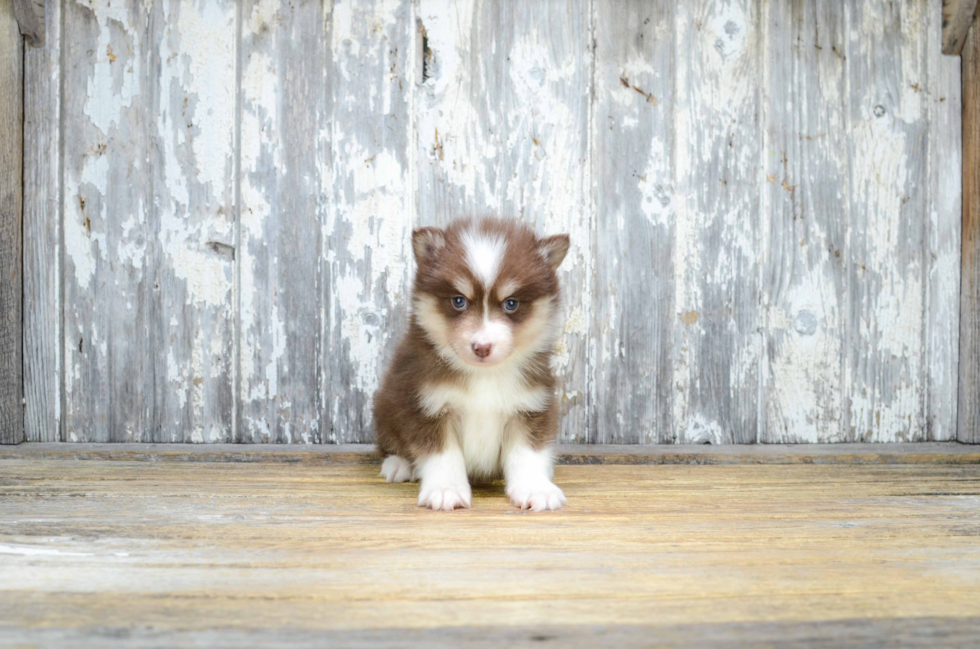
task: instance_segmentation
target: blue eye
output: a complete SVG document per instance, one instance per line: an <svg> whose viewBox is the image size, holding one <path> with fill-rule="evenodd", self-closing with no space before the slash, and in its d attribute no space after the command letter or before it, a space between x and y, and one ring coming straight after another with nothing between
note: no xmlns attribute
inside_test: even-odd
<svg viewBox="0 0 980 649"><path fill-rule="evenodd" d="M519 304L517 300L513 299L508 299L503 302L503 309L507 312L512 312L516 310Z"/></svg>
<svg viewBox="0 0 980 649"><path fill-rule="evenodd" d="M457 296L452 299L452 303L455 308L461 310L465 308L467 304L466 298L462 296Z"/></svg>

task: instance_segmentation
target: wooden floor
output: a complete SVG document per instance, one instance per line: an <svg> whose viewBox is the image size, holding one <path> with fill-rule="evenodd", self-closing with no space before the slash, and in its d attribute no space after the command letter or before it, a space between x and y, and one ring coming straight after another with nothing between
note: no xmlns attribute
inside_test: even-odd
<svg viewBox="0 0 980 649"><path fill-rule="evenodd" d="M415 508L417 485L389 485L377 477L378 466L361 462L323 466L281 462L190 462L51 459L9 454L0 460L0 646L147 647L182 646L399 647L796 646L976 646L980 641L980 464L807 465L560 465L555 478L570 500L561 513L526 514L509 507L500 484L476 488L472 510L440 514Z"/></svg>

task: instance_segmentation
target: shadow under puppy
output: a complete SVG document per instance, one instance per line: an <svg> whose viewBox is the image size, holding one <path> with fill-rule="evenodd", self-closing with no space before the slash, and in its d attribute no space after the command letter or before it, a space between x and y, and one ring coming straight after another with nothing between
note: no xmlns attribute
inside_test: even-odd
<svg viewBox="0 0 980 649"><path fill-rule="evenodd" d="M503 475L507 494L514 506L535 511L559 509L566 501L563 491L554 484L551 445L557 434L559 415L550 360L560 324L558 268L569 248L568 234L539 239L532 230L513 220L457 221L445 229L421 228L413 232L413 247L417 264L410 329L400 343L374 403L378 447L384 458L381 473L390 483L421 479L418 505L447 511L472 505L469 479L491 480Z"/></svg>

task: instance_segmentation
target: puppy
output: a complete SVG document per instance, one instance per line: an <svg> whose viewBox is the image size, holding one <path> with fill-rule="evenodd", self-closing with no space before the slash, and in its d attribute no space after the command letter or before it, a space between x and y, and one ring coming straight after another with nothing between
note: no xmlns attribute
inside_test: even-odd
<svg viewBox="0 0 980 649"><path fill-rule="evenodd" d="M563 491L552 482L553 460L550 446L557 434L559 415L555 394L556 381L550 370L550 359L560 324L558 279L556 273L569 248L569 237L565 234L539 239L532 230L514 221L487 219L455 222L446 229L422 228L413 232L413 247L417 264L410 326L373 401L377 445L384 458L381 474L390 482L421 480L418 505L444 511L471 507L470 479L491 480L504 475L507 496L515 507L537 511L559 509L566 501Z"/></svg>

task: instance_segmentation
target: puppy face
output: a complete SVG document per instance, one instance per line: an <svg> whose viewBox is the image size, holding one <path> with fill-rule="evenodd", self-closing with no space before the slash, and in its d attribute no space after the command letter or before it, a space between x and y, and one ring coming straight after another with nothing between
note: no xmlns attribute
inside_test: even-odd
<svg viewBox="0 0 980 649"><path fill-rule="evenodd" d="M528 228L515 222L487 219L478 221L457 222L445 229L423 228L413 232L413 246L418 266L415 285L414 316L426 335L442 356L458 367L469 370L495 367L509 361L520 360L551 347L557 332L559 287L556 272L569 247L569 236L561 235L540 239Z"/></svg>

